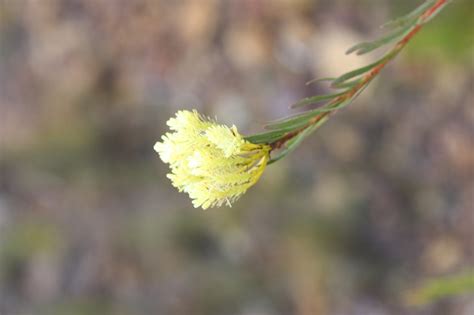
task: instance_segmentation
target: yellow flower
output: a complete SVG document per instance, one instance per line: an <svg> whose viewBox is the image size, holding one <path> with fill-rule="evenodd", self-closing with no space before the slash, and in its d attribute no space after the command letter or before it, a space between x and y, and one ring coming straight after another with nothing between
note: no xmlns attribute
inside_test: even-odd
<svg viewBox="0 0 474 315"><path fill-rule="evenodd" d="M178 190L186 192L193 201L193 205L204 209L225 204L229 206L235 201L250 187L256 183L262 174L268 162L271 147L264 144L254 144L244 139L238 132L235 126L229 127L220 125L206 117L199 115L197 111L183 111L177 111L176 117L168 119L167 124L173 132L167 133L162 136L162 142L157 142L154 148L164 162L169 164L171 171L167 176Z"/></svg>

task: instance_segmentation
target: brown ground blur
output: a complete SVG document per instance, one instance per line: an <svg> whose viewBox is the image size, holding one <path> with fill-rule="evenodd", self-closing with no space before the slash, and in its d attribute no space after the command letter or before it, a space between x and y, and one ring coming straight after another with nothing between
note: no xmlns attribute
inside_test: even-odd
<svg viewBox="0 0 474 315"><path fill-rule="evenodd" d="M340 112L289 157L269 167L259 183L231 208L194 210L188 197L174 190L165 176L167 169L151 148L165 130L165 121L179 109L196 109L225 123L236 124L242 133L258 132L264 122L291 114L288 105L304 97L325 91L324 85L305 86L305 82L316 77L334 76L371 61L376 56L346 57L343 52L353 44L380 35L378 25L414 7L414 1L242 0L147 1L143 0L0 0L0 315L108 315L309 315L318 314L341 315L468 315L474 312L472 295L449 298L421 307L410 307L405 301L406 292L429 278L465 271L473 266L474 143L473 76L474 7L470 0L457 0L431 22L350 108Z"/></svg>

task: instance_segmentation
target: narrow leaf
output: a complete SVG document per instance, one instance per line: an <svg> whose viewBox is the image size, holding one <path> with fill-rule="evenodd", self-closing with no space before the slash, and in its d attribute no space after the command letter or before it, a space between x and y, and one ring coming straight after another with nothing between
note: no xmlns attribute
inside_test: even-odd
<svg viewBox="0 0 474 315"><path fill-rule="evenodd" d="M295 126L293 127L297 127L302 126L308 122L312 117L314 115L312 111L308 111L301 114L294 115L284 119L271 122L264 127L267 129L272 129L272 130Z"/></svg>
<svg viewBox="0 0 474 315"><path fill-rule="evenodd" d="M361 55L372 51L385 45L390 43L399 38L407 32L416 22L416 20L414 20L408 24L408 25L389 34L384 37L374 41L370 42L364 42L356 45L347 50L346 54L350 54L357 51L357 55Z"/></svg>
<svg viewBox="0 0 474 315"><path fill-rule="evenodd" d="M323 78L317 78L309 81L304 84L309 85L315 83L326 81L332 81L336 79L337 78L331 77L327 77Z"/></svg>
<svg viewBox="0 0 474 315"><path fill-rule="evenodd" d="M332 84L332 86L330 87L337 89L350 89L354 87L359 84L360 84L361 80L362 79L356 79L354 80L345 82L337 84Z"/></svg>
<svg viewBox="0 0 474 315"><path fill-rule="evenodd" d="M358 76L367 72L368 72L378 65L384 62L386 58L381 58L381 59L373 63L355 70L349 72L339 77L335 80L333 81L332 86L337 86L337 85L346 81L350 79Z"/></svg>
<svg viewBox="0 0 474 315"><path fill-rule="evenodd" d="M316 129L324 123L328 118L329 117L324 117L319 121L315 124L307 128L294 138L288 142L286 148L282 149L276 156L271 158L268 164L271 164L281 159L291 152L310 134Z"/></svg>
<svg viewBox="0 0 474 315"><path fill-rule="evenodd" d="M431 6L435 3L435 0L427 0L418 7L411 12L406 15L393 20L386 23L381 26L383 28L387 28L402 27L416 19Z"/></svg>
<svg viewBox="0 0 474 315"><path fill-rule="evenodd" d="M348 91L344 91L344 92L329 94L321 95L305 98L292 105L291 104L291 108L301 107L301 106L313 104L317 103L322 101L329 100L342 95L346 93Z"/></svg>
<svg viewBox="0 0 474 315"><path fill-rule="evenodd" d="M286 132L287 131L277 130L273 130L275 131L270 131L256 134L245 137L246 140L251 142L255 144L270 143L275 141L282 137Z"/></svg>

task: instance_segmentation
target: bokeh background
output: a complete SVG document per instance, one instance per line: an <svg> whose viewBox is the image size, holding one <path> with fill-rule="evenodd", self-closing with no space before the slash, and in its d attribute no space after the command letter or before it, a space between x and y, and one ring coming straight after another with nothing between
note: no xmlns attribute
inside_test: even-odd
<svg viewBox="0 0 474 315"><path fill-rule="evenodd" d="M428 279L472 270L474 259L473 206L474 200L473 81L474 3L469 0L455 1L430 23L354 104L336 115L291 155L268 168L259 182L231 208L205 210L193 209L187 196L176 191L165 176L168 170L151 148L166 130L165 121L179 109L195 109L224 123L235 124L245 135L260 131L264 122L294 113L287 106L304 97L327 91L324 84L305 86L311 78L337 75L374 60L377 54L359 57L343 55L348 46L381 35L379 25L414 8L421 1L281 0L133 0L0 0L0 315L111 315L214 315L311 315L474 314L474 297L466 294L416 306L409 303L409 292Z"/></svg>

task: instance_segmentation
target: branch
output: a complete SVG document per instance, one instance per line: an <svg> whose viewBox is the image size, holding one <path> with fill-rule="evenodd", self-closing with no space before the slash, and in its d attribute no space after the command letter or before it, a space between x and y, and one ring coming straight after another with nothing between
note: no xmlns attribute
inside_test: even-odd
<svg viewBox="0 0 474 315"><path fill-rule="evenodd" d="M296 103L292 107L314 104L326 101L324 105L300 114L269 123L264 127L269 131L246 137L246 139L254 143L270 144L273 155L269 163L272 163L282 158L297 147L305 138L325 122L329 117L340 109L352 103L355 98L361 93L389 62L393 60L415 35L421 30L423 26L444 8L451 0L427 0L411 13L386 24L382 27L393 29L387 35L371 42L360 43L350 48L346 53L356 53L360 55L368 53L389 44L395 44L385 55L375 62L364 67L348 72L336 78L329 78L308 82L308 84L318 81L331 81L331 88L342 91L330 94L308 97Z"/></svg>

